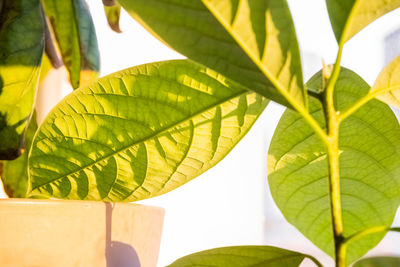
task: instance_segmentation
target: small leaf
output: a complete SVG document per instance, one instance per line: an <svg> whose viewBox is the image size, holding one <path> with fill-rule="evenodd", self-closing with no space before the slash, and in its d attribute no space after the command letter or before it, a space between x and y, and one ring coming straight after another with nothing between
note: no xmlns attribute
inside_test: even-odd
<svg viewBox="0 0 400 267"><path fill-rule="evenodd" d="M194 267L198 266L219 267L251 267L258 266L279 267L283 266L292 267L298 267L305 258L309 258L316 262L316 260L310 256L293 251L275 247L267 246L239 246L235 247L225 247L207 250L189 255L179 259L167 267Z"/></svg>
<svg viewBox="0 0 400 267"><path fill-rule="evenodd" d="M400 135L400 127L394 114L388 106L376 100L371 100L341 123L339 135L339 151L342 211L345 237L374 226L390 226L399 204L400 190ZM328 172L325 146L298 113L287 110L282 117L275 132L270 146L268 158L268 178L272 195L285 218L317 246L330 255L334 256L333 238L329 203ZM368 93L369 87L360 77L350 70L342 69L335 88L335 103L339 111L345 110L360 98ZM386 233L381 232L353 242L348 246L348 264L364 254L381 240ZM310 98L310 111L315 119L324 127L324 118L320 103L315 99ZM318 88L322 83L320 71L307 83L307 87Z"/></svg>
<svg viewBox="0 0 400 267"><path fill-rule="evenodd" d="M257 94L253 93L213 71L191 62L185 60L163 62L144 65L125 70L100 79L88 87L80 88L62 100L48 116L39 129L32 146L29 164L32 195L41 195L58 198L103 200L110 201L133 201L151 197L170 191L194 178L213 166L223 158L247 132L269 102Z"/></svg>
<svg viewBox="0 0 400 267"><path fill-rule="evenodd" d="M119 33L121 33L119 22L120 18L121 6L118 4L114 4L116 5L108 6L104 5L104 9L108 23L111 29L116 32Z"/></svg>
<svg viewBox="0 0 400 267"><path fill-rule="evenodd" d="M398 257L373 257L369 258L366 258L361 260L357 262L352 266L356 267L396 267L400 266L400 258Z"/></svg>
<svg viewBox="0 0 400 267"><path fill-rule="evenodd" d="M0 19L0 23L1 27L0 32L0 160L6 160L15 159L19 154L22 147L22 137L32 112L37 86L44 45L44 30L42 17L39 0L7 0L3 2L2 13Z"/></svg>
<svg viewBox="0 0 400 267"><path fill-rule="evenodd" d="M17 159L10 161L4 161L0 164L2 164L2 169L0 172L0 174L5 191L9 197L20 198L26 197L28 186L28 153L32 143L33 137L38 127L36 117L36 112L34 112L24 136L25 144L26 142L24 151Z"/></svg>
<svg viewBox="0 0 400 267"><path fill-rule="evenodd" d="M220 0L216 1L206 0L179 0L119 0L121 5L130 15L141 23L159 38L174 49L187 57L219 72L223 75L264 96L279 103L289 106L306 106L306 93L303 87L300 57L296 36L290 12L285 0L252 0L236 1Z"/></svg>
<svg viewBox="0 0 400 267"><path fill-rule="evenodd" d="M66 0L62 1L54 0L43 0L42 2L45 12L49 19L53 29L62 57L64 63L70 75L71 85L77 89L80 85L84 85L96 78L98 75L100 63L99 60L99 53L94 25L87 5L84 0Z"/></svg>
<svg viewBox="0 0 400 267"><path fill-rule="evenodd" d="M400 70L400 56L398 56L382 70L377 79L375 83L371 89L371 93L377 97L380 100L386 103L395 107L400 108L400 74L399 76Z"/></svg>
<svg viewBox="0 0 400 267"><path fill-rule="evenodd" d="M347 41L365 27L372 22L383 15L399 7L400 7L400 0L389 0L391 1L383 0L326 0L329 15L333 30L338 43L345 42Z"/></svg>

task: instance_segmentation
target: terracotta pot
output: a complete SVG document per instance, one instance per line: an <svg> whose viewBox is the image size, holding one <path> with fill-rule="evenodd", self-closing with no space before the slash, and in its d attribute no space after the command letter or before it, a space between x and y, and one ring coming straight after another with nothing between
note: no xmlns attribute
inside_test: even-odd
<svg viewBox="0 0 400 267"><path fill-rule="evenodd" d="M34 267L72 266L97 267L156 267L160 244L164 210L160 208L135 204L117 203L108 203L88 201L42 200L20 199L0 199L0 267Z"/></svg>

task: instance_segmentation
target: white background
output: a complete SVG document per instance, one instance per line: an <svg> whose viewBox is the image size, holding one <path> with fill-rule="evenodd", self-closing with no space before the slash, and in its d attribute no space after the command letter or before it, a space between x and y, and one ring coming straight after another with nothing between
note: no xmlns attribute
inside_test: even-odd
<svg viewBox="0 0 400 267"><path fill-rule="evenodd" d="M209 171L185 185L160 197L140 202L144 204L160 206L166 208L166 214L159 261L159 266L165 266L180 257L197 251L221 246L259 244L277 245L312 254L322 261L325 267L334 263L322 252L307 240L293 227L286 222L273 202L268 189L266 177L266 157L270 141L275 127L284 108L277 104L271 103L249 133L223 161ZM184 57L168 48L153 37L124 12L121 21L122 34L117 34L108 29L100 0L88 0L94 20L101 54L101 74L105 75L128 67L151 62ZM314 73L320 69L322 57L327 63L334 63L338 46L331 30L324 0L288 0L293 15L301 49L303 53L305 81ZM371 85L384 65L384 37L400 27L400 11L394 11L368 27L348 42L344 50L342 65L355 71ZM395 242L400 245L400 239L394 234L390 234L381 244L370 253L400 254L395 248ZM0 197L5 197L4 193L0 191ZM62 73L57 77L66 77Z"/></svg>

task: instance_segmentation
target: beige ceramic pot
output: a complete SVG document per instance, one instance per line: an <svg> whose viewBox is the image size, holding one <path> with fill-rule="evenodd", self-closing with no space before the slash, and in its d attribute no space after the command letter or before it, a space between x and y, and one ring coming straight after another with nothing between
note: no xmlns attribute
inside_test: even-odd
<svg viewBox="0 0 400 267"><path fill-rule="evenodd" d="M77 266L88 267L155 267L157 263L164 212L161 208L133 204L84 201L13 199L0 199L0 267L73 267Z"/></svg>

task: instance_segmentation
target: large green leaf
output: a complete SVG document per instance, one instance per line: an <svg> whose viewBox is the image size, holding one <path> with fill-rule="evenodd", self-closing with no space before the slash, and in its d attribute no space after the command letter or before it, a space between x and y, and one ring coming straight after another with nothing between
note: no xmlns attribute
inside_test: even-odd
<svg viewBox="0 0 400 267"><path fill-rule="evenodd" d="M207 250L189 255L179 259L167 267L198 267L202 266L215 267L251 267L260 266L279 267L283 266L290 267L298 267L305 258L309 258L317 263L314 258L297 252L269 246L239 246L235 247L225 247Z"/></svg>
<svg viewBox="0 0 400 267"><path fill-rule="evenodd" d="M45 12L49 19L53 29L62 57L64 63L69 73L72 86L76 89L81 84L85 84L97 77L100 65L99 58L99 53L94 25L87 5L84 0L42 0L42 2Z"/></svg>
<svg viewBox="0 0 400 267"><path fill-rule="evenodd" d="M396 267L400 266L400 258L398 257L372 257L370 258L366 258L359 261L354 264L354 267Z"/></svg>
<svg viewBox="0 0 400 267"><path fill-rule="evenodd" d="M377 97L380 100L386 103L394 106L400 109L400 74L399 76L400 70L400 56L396 57L391 63L386 66L379 75L372 88L370 93Z"/></svg>
<svg viewBox="0 0 400 267"><path fill-rule="evenodd" d="M394 114L387 105L376 100L372 100L342 122L339 134L339 151L342 211L345 237L373 226L390 226L392 222L399 203L400 189L400 134L400 127ZM307 124L301 116L291 110L287 110L282 117L272 139L268 157L268 177L272 196L287 220L315 244L330 255L334 253L332 228L330 216L327 163L325 146L319 138ZM350 70L342 69L336 85L335 102L339 111L345 110L361 97L368 93L369 87L362 79ZM351 243L348 249L348 262L352 261L365 253L379 242L385 233L378 233ZM310 99L310 111L315 119L324 127L324 119L320 103L315 99ZM316 88L322 84L321 77L321 71L307 83L307 87Z"/></svg>
<svg viewBox="0 0 400 267"><path fill-rule="evenodd" d="M400 0L326 0L329 15L333 30L338 43L345 42L373 21L385 14L399 7L400 7Z"/></svg>
<svg viewBox="0 0 400 267"><path fill-rule="evenodd" d="M306 94L303 88L300 58L296 36L291 16L287 5L286 0L250 0L239 1L217 0L118 0L123 8L127 10L130 15L141 23L160 39L177 51L194 60L219 72L227 77L260 94L281 104L288 105L306 106Z"/></svg>
<svg viewBox="0 0 400 267"><path fill-rule="evenodd" d="M95 83L77 90L61 101L45 120L39 129L33 144L29 161L32 195L45 195L58 198L81 199L93 199L111 201L133 201L158 195L169 191L191 180L220 161L248 131L265 107L268 101L261 96L253 93L213 71L191 62L185 61L171 61L149 64L125 70L100 79Z"/></svg>
<svg viewBox="0 0 400 267"><path fill-rule="evenodd" d="M1 27L0 32L0 160L13 159L19 155L22 144L22 136L33 109L33 105L36 92L44 43L44 33L43 22L39 0L4 0L2 11L0 18L0 23Z"/></svg>
<svg viewBox="0 0 400 267"><path fill-rule="evenodd" d="M33 137L38 127L36 117L36 113L34 112L24 136L25 143L26 143L24 151L17 159L9 161L3 161L1 164L0 178L1 178L3 184L4 190L10 198L11 197L22 198L26 197L27 192L28 188L28 153L32 143Z"/></svg>

